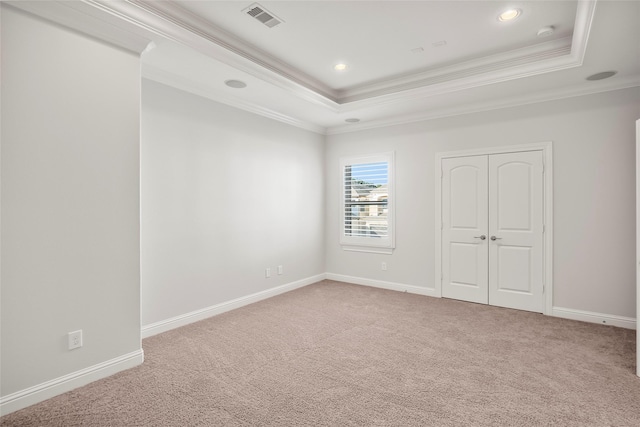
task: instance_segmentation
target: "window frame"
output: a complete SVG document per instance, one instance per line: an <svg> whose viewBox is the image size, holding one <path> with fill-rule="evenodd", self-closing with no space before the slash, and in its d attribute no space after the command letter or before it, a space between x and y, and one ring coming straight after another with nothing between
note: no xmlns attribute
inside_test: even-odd
<svg viewBox="0 0 640 427"><path fill-rule="evenodd" d="M395 151L381 153L368 155L344 157L340 158L340 181L341 189L340 194L341 198L340 203L340 244L344 250L352 251L391 254L395 248ZM345 167L349 165L365 164L370 163L378 163L380 162L386 162L388 167L387 172L387 188L388 192L387 209L387 237L381 238L345 236L346 208L346 204Z"/></svg>

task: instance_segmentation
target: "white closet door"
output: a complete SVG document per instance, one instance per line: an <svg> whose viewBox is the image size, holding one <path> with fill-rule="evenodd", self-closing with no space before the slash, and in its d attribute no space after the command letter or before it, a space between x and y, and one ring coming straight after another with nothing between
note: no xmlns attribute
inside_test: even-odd
<svg viewBox="0 0 640 427"><path fill-rule="evenodd" d="M537 312L543 312L543 165L542 152L538 151L489 155L489 304L493 305Z"/></svg>
<svg viewBox="0 0 640 427"><path fill-rule="evenodd" d="M448 158L442 160L442 296L450 298L488 304L488 246L487 229L488 219L487 156L470 156L472 157Z"/></svg>

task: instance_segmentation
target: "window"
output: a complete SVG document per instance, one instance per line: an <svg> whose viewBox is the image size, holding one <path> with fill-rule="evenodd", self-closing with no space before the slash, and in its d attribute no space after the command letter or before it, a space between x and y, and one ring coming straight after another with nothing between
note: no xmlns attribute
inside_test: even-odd
<svg viewBox="0 0 640 427"><path fill-rule="evenodd" d="M394 238L393 213L393 174L394 152L355 158L345 158L341 160L341 169L343 190L341 208L341 237L340 241L344 249L369 252L390 253L395 246Z"/></svg>

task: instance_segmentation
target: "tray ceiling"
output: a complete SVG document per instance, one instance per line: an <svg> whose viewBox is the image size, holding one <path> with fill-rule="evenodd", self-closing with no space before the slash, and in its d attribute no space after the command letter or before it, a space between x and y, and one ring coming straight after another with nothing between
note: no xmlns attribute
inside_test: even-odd
<svg viewBox="0 0 640 427"><path fill-rule="evenodd" d="M639 2L598 1L264 1L257 5L281 21L271 28L245 12L256 5L251 1L122 1L86 0L71 2L8 2L12 5L133 50L152 42L142 55L143 77L320 133L334 133L444 116L640 85ZM610 80L591 82L584 79L591 74L610 70L618 71ZM513 7L521 13L514 21L500 22L498 14ZM248 87L234 90L223 83L230 79L244 81ZM346 70L338 73L333 66L346 63ZM345 123L345 119L360 119L358 123Z"/></svg>

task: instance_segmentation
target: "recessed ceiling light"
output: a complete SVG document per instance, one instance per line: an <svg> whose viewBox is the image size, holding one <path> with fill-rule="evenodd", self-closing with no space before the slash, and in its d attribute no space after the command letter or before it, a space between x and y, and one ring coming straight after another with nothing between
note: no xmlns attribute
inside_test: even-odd
<svg viewBox="0 0 640 427"><path fill-rule="evenodd" d="M225 81L225 84L230 87L238 89L243 88L244 88L248 85L244 82L239 80L232 80L234 79Z"/></svg>
<svg viewBox="0 0 640 427"><path fill-rule="evenodd" d="M360 119L358 118L349 118L345 120L345 122L350 123L356 123L360 121Z"/></svg>
<svg viewBox="0 0 640 427"><path fill-rule="evenodd" d="M617 74L617 71L605 71L607 72L602 72L591 75L586 78L586 80L593 81L601 80L604 79L609 78Z"/></svg>
<svg viewBox="0 0 640 427"><path fill-rule="evenodd" d="M499 15L498 16L498 20L502 22L510 21L515 19L521 15L521 10L517 9L510 9L508 10L503 12Z"/></svg>
<svg viewBox="0 0 640 427"><path fill-rule="evenodd" d="M335 71L345 71L347 69L347 65L343 63L339 63L335 65L334 68Z"/></svg>

